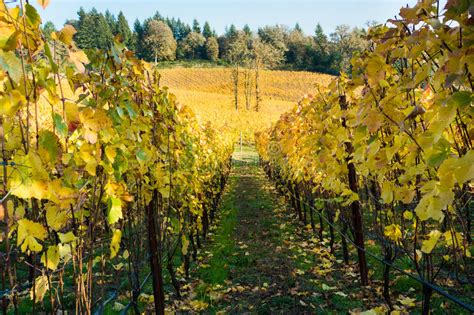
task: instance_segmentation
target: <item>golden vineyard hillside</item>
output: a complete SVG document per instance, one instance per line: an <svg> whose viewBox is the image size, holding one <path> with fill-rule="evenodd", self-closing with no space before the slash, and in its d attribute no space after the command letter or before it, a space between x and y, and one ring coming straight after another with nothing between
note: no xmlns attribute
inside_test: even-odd
<svg viewBox="0 0 474 315"><path fill-rule="evenodd" d="M253 72L247 73L243 69L239 75L238 96L238 110L236 110L234 100L234 88L231 68L172 68L160 70L162 86L166 86L174 93L181 104L191 107L201 121L209 121L215 126L227 129L239 136L241 132L246 140L252 140L255 131L269 126L279 118L281 114L293 107L302 96L315 93L317 85L327 86L333 77L329 75L307 72L283 71L275 71L265 70L260 73L259 87L261 95L261 101L258 112L255 111L256 98L255 91L255 78ZM246 84L251 86L246 90ZM250 91L247 95L245 91Z"/></svg>

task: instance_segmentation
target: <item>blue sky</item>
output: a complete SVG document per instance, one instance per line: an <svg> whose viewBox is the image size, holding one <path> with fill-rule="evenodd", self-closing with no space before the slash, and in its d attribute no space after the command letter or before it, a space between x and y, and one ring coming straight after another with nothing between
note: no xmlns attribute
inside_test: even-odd
<svg viewBox="0 0 474 315"><path fill-rule="evenodd" d="M225 27L233 23L239 28L248 23L253 30L264 25L284 24L293 27L297 21L307 34L313 33L315 25L319 22L326 33L330 33L338 24L347 24L353 26L364 26L367 21L374 20L380 23L398 14L400 7L407 4L411 6L415 4L417 0L252 0L145 0L52 0L46 11L39 7L43 21L52 21L57 27L61 27L65 20L78 17L76 13L81 6L88 10L94 7L99 11L103 12L108 8L115 16L122 9L131 26L136 18L142 20L158 11L164 16L177 17L190 24L195 17L202 23L207 19L220 35L224 31Z"/></svg>

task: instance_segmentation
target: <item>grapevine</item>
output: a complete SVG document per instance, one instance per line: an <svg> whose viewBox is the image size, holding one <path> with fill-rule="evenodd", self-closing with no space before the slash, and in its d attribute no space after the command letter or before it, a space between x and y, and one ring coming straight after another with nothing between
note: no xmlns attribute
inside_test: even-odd
<svg viewBox="0 0 474 315"><path fill-rule="evenodd" d="M320 88L316 96L302 99L294 109L280 118L271 129L256 134L258 151L269 176L277 183L283 193L289 196L301 220L317 231L316 218L320 216L319 233L321 239L324 226L329 226L331 234L331 250L335 240L333 224L337 223L344 234L351 232L358 251L358 262L361 284L365 285L369 283L364 241L371 235L381 249L386 264L383 274L383 295L389 307L393 310L390 292L390 265L401 259L409 259L412 268L423 281L433 284L448 270L453 271L457 278L472 283L472 228L471 217L474 170L473 131L473 79L474 63L472 51L473 29L469 1L449 1L441 14L437 1L419 1L413 8L402 8L400 12L401 19L391 19L386 24L370 30L371 48L353 58L351 75L342 75L333 81L328 88ZM428 315L433 288L425 283L422 288L423 294L423 313ZM346 263L349 259L348 245L342 237L342 246Z"/></svg>
<svg viewBox="0 0 474 315"><path fill-rule="evenodd" d="M190 109L178 105L174 96L158 84L160 75L155 67L137 59L118 41L107 51L91 50L86 52L78 49L73 42L74 28L69 24L46 40L40 29L41 19L34 7L27 3L9 9L3 1L0 13L0 103L0 148L2 175L0 193L0 207L5 228L1 236L5 254L2 258L3 310L12 307L17 313L21 296L27 291L33 303L32 312L44 309L51 313L72 308L77 313L90 313L95 309L103 307L107 296L106 288L115 287L115 295L128 291L131 301L130 306L137 310L143 278L144 264L148 261L152 271L155 311L164 313L163 273L166 269L178 296L181 283L177 280L177 274L187 274L192 255L205 237L218 205L229 172L232 140L209 125L200 125ZM112 267L118 275L128 270L129 278L124 289L117 278L106 273ZM177 270L171 262L178 257L183 265ZM72 283L73 292L68 292L67 281ZM27 272L27 280L20 276L25 268Z"/></svg>

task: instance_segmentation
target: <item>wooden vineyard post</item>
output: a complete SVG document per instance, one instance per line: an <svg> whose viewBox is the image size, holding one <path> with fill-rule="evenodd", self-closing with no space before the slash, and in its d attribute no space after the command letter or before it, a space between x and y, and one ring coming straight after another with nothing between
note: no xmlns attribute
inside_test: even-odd
<svg viewBox="0 0 474 315"><path fill-rule="evenodd" d="M362 214L359 200L354 200L351 204L351 209L354 232L354 241L357 247L359 268L361 283L364 286L368 285L368 269L366 260L363 229ZM354 150L352 143L346 140L345 145L347 156L346 160L347 164L349 187L353 193L358 194L357 175L354 163L352 162L351 157ZM341 95L339 99L341 110L347 110L347 104L345 95ZM346 118L342 117L342 126L347 129Z"/></svg>
<svg viewBox="0 0 474 315"><path fill-rule="evenodd" d="M165 307L164 302L164 297L161 258L161 232L159 226L157 228L156 219L156 213L160 205L158 198L158 193L155 188L152 199L146 208L148 237L150 256L150 267L152 275L153 288L155 311L156 314L160 315L164 315L164 311Z"/></svg>

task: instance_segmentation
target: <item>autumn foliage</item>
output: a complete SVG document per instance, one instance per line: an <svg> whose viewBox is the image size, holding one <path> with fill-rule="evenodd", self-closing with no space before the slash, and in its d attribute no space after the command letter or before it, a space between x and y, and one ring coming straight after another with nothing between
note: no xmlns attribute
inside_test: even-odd
<svg viewBox="0 0 474 315"><path fill-rule="evenodd" d="M177 270L173 265L164 263L177 257L182 260L182 272L187 272L191 253L199 245L199 238L204 237L222 192L228 172L232 141L209 125L200 125L189 108L176 105L176 98L158 85L158 73L153 66L137 59L118 41L109 51L80 51L72 40L75 29L68 25L45 41L40 29L41 18L31 4L10 8L3 3L0 13L0 132L1 180L0 195L3 290L3 310L19 308L24 301L23 295L26 290L34 303L42 302L41 306L33 305L30 311L72 309L79 313L90 313L106 295L105 289L131 292L130 305L136 309L144 276L143 271L149 260L153 271L166 267L178 292L180 287L174 281ZM154 289L163 290L154 282L164 280L153 278ZM120 278L129 280L125 284L117 282ZM162 298L162 292L155 292L155 297ZM115 277L125 271L127 276Z"/></svg>
<svg viewBox="0 0 474 315"><path fill-rule="evenodd" d="M364 247L364 238L376 240L386 263L395 263L402 259L409 259L412 271L421 279L432 284L451 271L456 273L459 284L472 273L471 247L474 164L473 86L474 60L472 44L474 37L472 9L467 1L449 1L441 14L436 1L420 1L412 8L402 8L400 12L401 19L390 20L384 25L370 30L371 48L352 59L352 76L343 75L333 81L329 88L321 88L317 96L302 99L297 107L283 116L270 130L256 134L257 148L269 174L290 197L302 220L309 220L315 230L316 215L323 216L357 241L357 233L363 233L359 246ZM384 275L384 296L390 309L390 266L386 265ZM432 288L423 284L423 310L426 315L429 310ZM367 276L360 259L364 252L359 250L359 264L362 284ZM362 227L357 227L356 216L363 221ZM311 218L306 218L306 208L311 212ZM347 244L343 244L345 255L347 259ZM308 203L308 208L299 202Z"/></svg>

